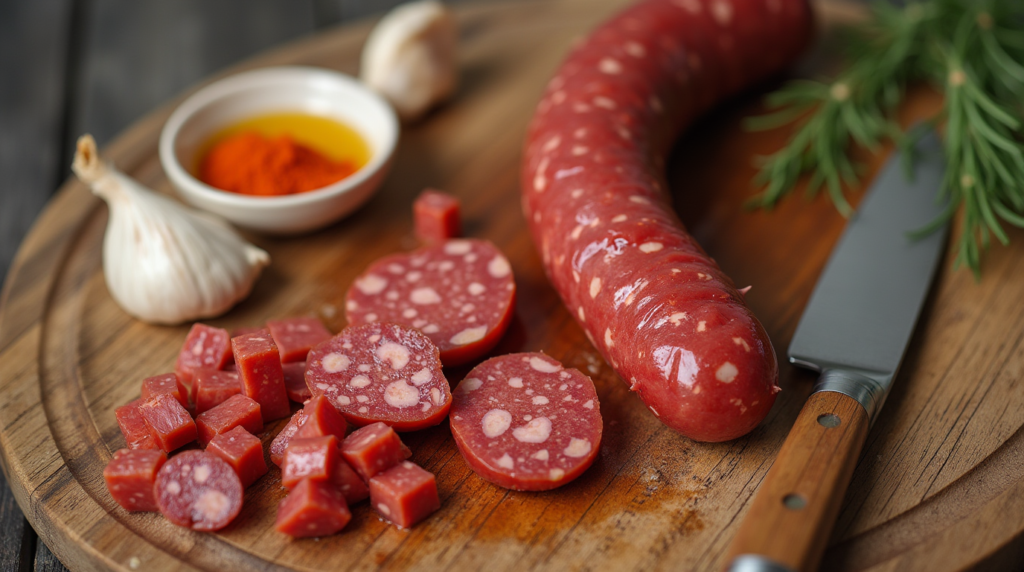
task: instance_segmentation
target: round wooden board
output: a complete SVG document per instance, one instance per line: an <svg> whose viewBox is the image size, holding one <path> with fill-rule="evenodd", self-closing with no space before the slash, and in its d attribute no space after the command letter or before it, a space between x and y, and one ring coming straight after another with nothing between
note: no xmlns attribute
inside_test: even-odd
<svg viewBox="0 0 1024 572"><path fill-rule="evenodd" d="M680 569L713 570L723 566L723 553L814 381L814 375L783 364L780 399L766 421L746 438L719 444L694 443L667 429L643 408L587 341L546 280L519 210L519 158L525 127L544 85L574 38L614 11L624 0L540 0L459 8L465 81L455 100L403 135L392 174L378 195L352 218L319 233L289 239L251 237L274 258L249 299L212 324L230 328L294 314L318 314L335 332L344 325L339 311L347 285L372 259L412 247L410 201L425 185L446 189L463 199L466 234L494 240L513 261L520 297L515 323L495 353L541 350L593 376L600 394L606 437L597 463L578 480L554 492L520 493L497 488L471 473L455 449L447 425L405 436L417 462L436 474L443 509L408 532L381 522L366 503L354 507L354 519L343 533L324 539L292 541L271 529L277 503L283 497L276 468L248 491L238 521L218 534L201 534L173 526L157 514L127 514L108 496L101 473L112 452L124 446L112 410L137 396L141 378L170 370L188 327L154 327L131 319L111 301L101 273L101 247L107 209L80 184L69 181L47 208L22 246L5 286L0 325L0 439L5 473L25 514L49 546L72 570L481 569ZM827 570L954 570L1017 561L1024 521L1024 233L1014 231L1012 246L992 248L979 283L966 271L952 271L947 258L897 382L857 468L824 562ZM741 204L752 193L753 157L779 147L785 133L745 133L739 121L756 110L762 88L732 101L693 127L676 146L668 171L679 213L689 228L738 285L755 285L747 298L781 355L844 222L825 199L789 199L772 212L746 212ZM275 51L230 71L284 63L317 65L354 73L368 24L342 28ZM149 186L170 191L156 156L157 136L170 107L143 119L104 151L108 160ZM936 96L917 92L903 111L908 121L937 109ZM467 370L447 371L454 384ZM871 173L880 159L865 158ZM265 442L281 427L270 425Z"/></svg>

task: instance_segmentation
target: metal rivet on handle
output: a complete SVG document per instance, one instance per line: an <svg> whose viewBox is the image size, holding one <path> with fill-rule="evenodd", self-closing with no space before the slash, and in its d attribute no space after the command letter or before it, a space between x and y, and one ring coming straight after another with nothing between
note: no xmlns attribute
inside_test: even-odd
<svg viewBox="0 0 1024 572"><path fill-rule="evenodd" d="M838 427L841 423L840 417L831 413L826 414L818 415L817 422L824 427L829 428L833 428Z"/></svg>
<svg viewBox="0 0 1024 572"><path fill-rule="evenodd" d="M806 500L803 496L793 493L785 495L782 500L784 505L787 509L796 511L805 508L806 504Z"/></svg>

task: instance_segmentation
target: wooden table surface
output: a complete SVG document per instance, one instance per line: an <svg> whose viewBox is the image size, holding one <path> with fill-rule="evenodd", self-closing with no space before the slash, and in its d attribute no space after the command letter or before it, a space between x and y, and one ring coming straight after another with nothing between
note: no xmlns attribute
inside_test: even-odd
<svg viewBox="0 0 1024 572"><path fill-rule="evenodd" d="M266 49L354 19L370 17L399 4L401 0L177 0L170 2L151 0L0 0L0 121L0 284L20 243L43 206L69 174L74 143L79 133L92 132L101 147L134 121L212 73ZM65 571L64 566L54 557L27 523L4 481L0 486L0 571Z"/></svg>

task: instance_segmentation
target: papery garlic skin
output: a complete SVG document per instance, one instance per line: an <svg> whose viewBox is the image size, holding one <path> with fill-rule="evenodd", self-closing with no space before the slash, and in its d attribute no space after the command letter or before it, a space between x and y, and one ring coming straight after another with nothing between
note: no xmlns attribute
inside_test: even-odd
<svg viewBox="0 0 1024 572"><path fill-rule="evenodd" d="M455 90L458 72L457 51L457 28L450 11L439 1L425 0L401 5L385 15L372 31L364 47L361 65L361 80L390 101L403 121L414 121L435 105L450 96Z"/></svg>
<svg viewBox="0 0 1024 572"><path fill-rule="evenodd" d="M87 135L80 138L73 166L76 175L109 205L109 217L104 237L103 254L104 274L108 288L116 302L130 314L146 322L157 324L175 324L220 315L248 296L257 277L270 260L268 253L244 241L227 223L211 215L192 210L147 188L99 160L93 138Z"/></svg>

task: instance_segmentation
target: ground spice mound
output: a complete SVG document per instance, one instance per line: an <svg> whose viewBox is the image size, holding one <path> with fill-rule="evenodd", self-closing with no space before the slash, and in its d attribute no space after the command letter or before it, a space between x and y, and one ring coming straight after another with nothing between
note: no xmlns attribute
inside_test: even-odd
<svg viewBox="0 0 1024 572"><path fill-rule="evenodd" d="M222 190L243 194L263 196L285 195L305 192L321 188L348 176L357 170L355 164L345 161L334 161L317 151L296 141L287 135L269 138L252 131L246 131L225 138L216 143L205 156L200 166L199 177L204 183Z"/></svg>

